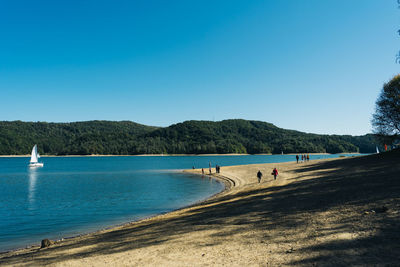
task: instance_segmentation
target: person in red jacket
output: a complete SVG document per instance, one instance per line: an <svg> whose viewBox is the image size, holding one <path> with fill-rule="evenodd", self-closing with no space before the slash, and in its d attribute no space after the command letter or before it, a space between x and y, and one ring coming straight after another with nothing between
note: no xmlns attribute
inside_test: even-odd
<svg viewBox="0 0 400 267"><path fill-rule="evenodd" d="M276 180L276 178L278 175L278 170L275 168L274 168L271 174L274 175L274 180Z"/></svg>

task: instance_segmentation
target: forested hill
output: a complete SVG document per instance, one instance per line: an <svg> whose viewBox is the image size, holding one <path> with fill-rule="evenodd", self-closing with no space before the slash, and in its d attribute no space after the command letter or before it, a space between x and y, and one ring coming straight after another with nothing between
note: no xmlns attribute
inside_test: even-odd
<svg viewBox="0 0 400 267"><path fill-rule="evenodd" d="M32 148L34 144L38 145L39 154L65 155L112 154L127 154L131 151L127 149L128 144L137 139L136 137L152 131L158 128L143 125L128 121L93 121L65 123L27 122L15 121L10 122L0 122L0 155L7 155L30 154Z"/></svg>
<svg viewBox="0 0 400 267"><path fill-rule="evenodd" d="M373 135L356 136L322 135L304 133L297 131L281 129L269 123L257 121L237 120L225 120L220 122L200 121L188 121L172 125L166 128L147 126L128 121L94 121L67 123L57 123L8 121L0 122L0 155L8 155L29 154L34 144L38 144L38 149L40 154L65 155L112 154L116 155L139 154L188 154L221 153L282 153L302 153L325 152L331 153L352 152L370 153L375 151L376 142Z"/></svg>

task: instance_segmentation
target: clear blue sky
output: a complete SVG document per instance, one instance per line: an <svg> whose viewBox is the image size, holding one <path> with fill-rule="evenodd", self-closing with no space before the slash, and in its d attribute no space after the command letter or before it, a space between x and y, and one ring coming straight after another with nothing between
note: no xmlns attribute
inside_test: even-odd
<svg viewBox="0 0 400 267"><path fill-rule="evenodd" d="M399 72L400 65L395 63L395 56L400 48L400 37L396 34L400 24L400 11L395 0L372 0L234 1L100 1L36 1L0 0L0 120L64 122L91 120L129 120L148 125L165 126L187 120L219 120L237 118L267 121L284 128L317 133L360 135L371 132L370 120L382 85Z"/></svg>

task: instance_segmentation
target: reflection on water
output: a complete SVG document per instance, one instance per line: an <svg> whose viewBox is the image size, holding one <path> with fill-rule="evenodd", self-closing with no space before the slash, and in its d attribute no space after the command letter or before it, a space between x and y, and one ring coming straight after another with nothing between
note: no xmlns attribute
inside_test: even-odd
<svg viewBox="0 0 400 267"><path fill-rule="evenodd" d="M28 192L29 210L33 209L34 204L35 200L36 182L38 175L37 169L35 168L30 168L28 169L29 181L29 188Z"/></svg>

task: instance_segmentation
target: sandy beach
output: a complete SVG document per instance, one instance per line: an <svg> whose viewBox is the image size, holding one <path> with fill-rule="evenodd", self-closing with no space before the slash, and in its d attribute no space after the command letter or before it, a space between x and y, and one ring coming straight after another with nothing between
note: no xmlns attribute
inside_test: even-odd
<svg viewBox="0 0 400 267"><path fill-rule="evenodd" d="M194 206L119 227L61 241L47 248L34 247L0 254L0 266L33 266L43 265L66 266L282 266L292 265L299 266L397 265L400 261L400 164L400 153L384 153L368 156L311 161L304 163L284 163L221 167L221 175L213 174L216 178L224 180L228 186L227 190L204 202ZM270 173L275 166L280 173L276 181ZM257 182L256 174L259 169L264 174L261 183ZM201 170L187 170L200 174Z"/></svg>

